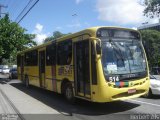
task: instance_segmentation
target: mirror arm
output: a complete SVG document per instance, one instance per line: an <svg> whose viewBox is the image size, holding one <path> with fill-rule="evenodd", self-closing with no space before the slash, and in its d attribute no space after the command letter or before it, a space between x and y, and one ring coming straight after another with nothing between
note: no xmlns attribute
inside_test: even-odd
<svg viewBox="0 0 160 120"><path fill-rule="evenodd" d="M94 53L96 54L95 57L96 55L95 59L96 63L100 58L101 60L102 54L101 52L101 54L97 54L96 45L98 41L101 45L101 40L99 38L91 37L92 38L89 38L93 40L94 48Z"/></svg>

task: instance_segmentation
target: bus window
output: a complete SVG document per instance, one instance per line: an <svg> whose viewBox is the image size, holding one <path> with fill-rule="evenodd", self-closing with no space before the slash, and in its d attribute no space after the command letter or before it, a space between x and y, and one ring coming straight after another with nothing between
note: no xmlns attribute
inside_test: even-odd
<svg viewBox="0 0 160 120"><path fill-rule="evenodd" d="M49 65L47 66L51 65L55 65L56 63L56 44L52 44L46 47L46 65Z"/></svg>
<svg viewBox="0 0 160 120"><path fill-rule="evenodd" d="M58 65L69 65L71 63L72 55L72 41L71 40L67 40L67 41L59 43L58 45L57 60Z"/></svg>
<svg viewBox="0 0 160 120"><path fill-rule="evenodd" d="M21 56L19 55L17 55L17 65L20 66L21 62Z"/></svg>
<svg viewBox="0 0 160 120"><path fill-rule="evenodd" d="M25 55L25 65L28 66L36 66L38 63L38 51L37 50L33 50L29 52L26 52Z"/></svg>

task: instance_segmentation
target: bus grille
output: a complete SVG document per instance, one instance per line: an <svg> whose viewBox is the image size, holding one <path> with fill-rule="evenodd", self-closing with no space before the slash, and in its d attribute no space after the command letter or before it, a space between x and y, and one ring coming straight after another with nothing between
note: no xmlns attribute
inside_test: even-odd
<svg viewBox="0 0 160 120"><path fill-rule="evenodd" d="M137 90L135 93L131 94L130 94L127 92L122 93L112 96L113 99L124 97L128 97L133 95L140 94L145 92L145 90Z"/></svg>

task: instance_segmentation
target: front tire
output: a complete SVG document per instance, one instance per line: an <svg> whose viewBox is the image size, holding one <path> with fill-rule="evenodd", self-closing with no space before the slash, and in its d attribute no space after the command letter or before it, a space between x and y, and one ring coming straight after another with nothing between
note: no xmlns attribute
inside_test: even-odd
<svg viewBox="0 0 160 120"><path fill-rule="evenodd" d="M67 100L68 101L71 103L74 103L75 101L75 97L73 92L73 88L71 84L69 83L67 83L65 87L65 92L64 93L65 97Z"/></svg>

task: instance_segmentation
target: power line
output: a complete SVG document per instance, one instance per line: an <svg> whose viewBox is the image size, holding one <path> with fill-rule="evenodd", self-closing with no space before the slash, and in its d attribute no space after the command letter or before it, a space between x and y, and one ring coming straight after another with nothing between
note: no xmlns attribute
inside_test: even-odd
<svg viewBox="0 0 160 120"><path fill-rule="evenodd" d="M26 12L25 11L29 5L33 0L30 0L28 3L21 12L17 17L15 20L16 21L17 21L19 17L24 13L22 12Z"/></svg>
<svg viewBox="0 0 160 120"><path fill-rule="evenodd" d="M17 23L20 23L23 19L31 10L39 1L40 0L37 0L29 9L23 16Z"/></svg>
<svg viewBox="0 0 160 120"><path fill-rule="evenodd" d="M15 19L19 13L18 9L19 11L20 9L19 10L20 7L23 8L21 3L27 2L23 0L18 1L20 0L17 0L13 2L15 3L11 5L13 6L7 6L11 8L9 12L9 8L8 11L11 18L12 16L12 20L14 18ZM17 14L16 15L16 16L13 15ZM18 14L17 12L18 10Z"/></svg>

